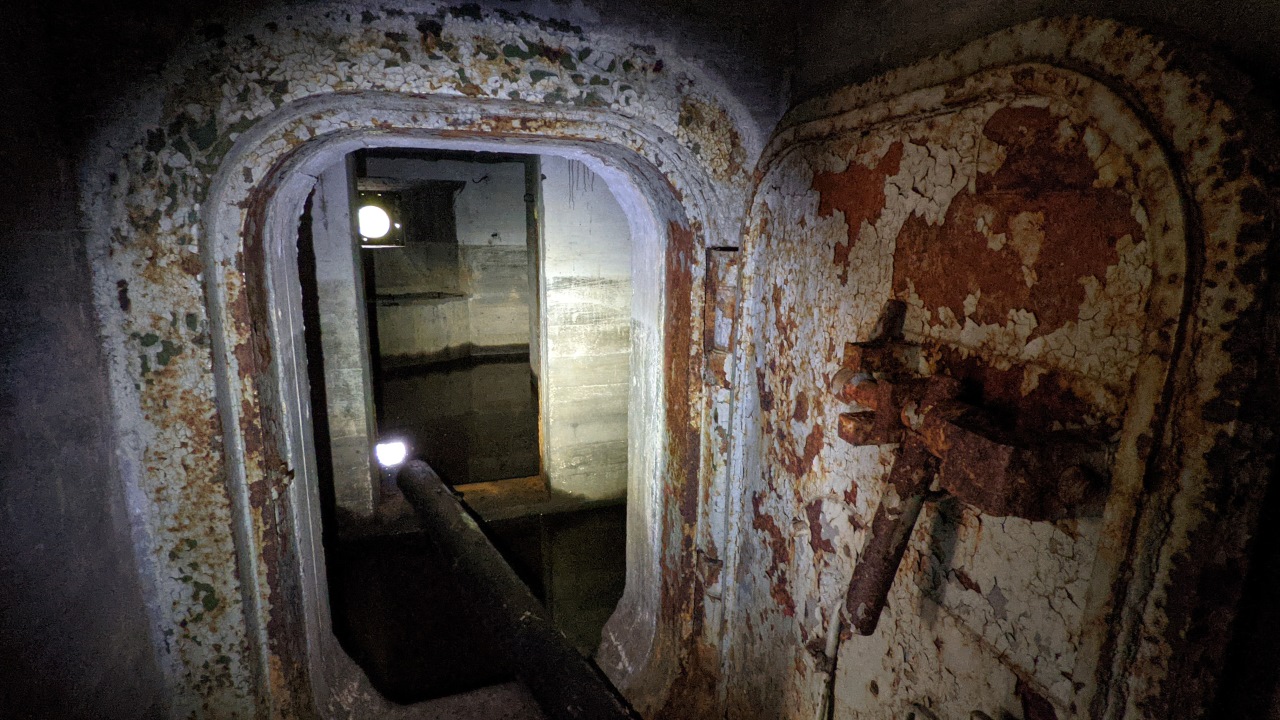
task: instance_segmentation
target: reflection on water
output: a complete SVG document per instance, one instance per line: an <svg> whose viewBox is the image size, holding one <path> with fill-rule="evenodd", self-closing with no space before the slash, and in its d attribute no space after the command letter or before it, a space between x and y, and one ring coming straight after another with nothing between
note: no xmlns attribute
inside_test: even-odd
<svg viewBox="0 0 1280 720"><path fill-rule="evenodd" d="M380 392L378 425L381 438L403 437L410 443L410 455L423 459L434 468L445 482L454 485L537 475L539 471L537 396L527 356L469 360L384 370Z"/></svg>

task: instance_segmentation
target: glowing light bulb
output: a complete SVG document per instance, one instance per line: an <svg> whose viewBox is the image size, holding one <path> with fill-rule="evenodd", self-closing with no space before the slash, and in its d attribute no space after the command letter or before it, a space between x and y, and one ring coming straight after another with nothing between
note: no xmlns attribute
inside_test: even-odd
<svg viewBox="0 0 1280 720"><path fill-rule="evenodd" d="M386 211L376 205L365 205L358 210L358 221L359 233L366 238L375 239L384 237L391 230L391 220Z"/></svg>
<svg viewBox="0 0 1280 720"><path fill-rule="evenodd" d="M392 441L379 443L375 446L375 455L380 465L384 467L392 467L400 464L404 462L407 456L407 445L401 441Z"/></svg>

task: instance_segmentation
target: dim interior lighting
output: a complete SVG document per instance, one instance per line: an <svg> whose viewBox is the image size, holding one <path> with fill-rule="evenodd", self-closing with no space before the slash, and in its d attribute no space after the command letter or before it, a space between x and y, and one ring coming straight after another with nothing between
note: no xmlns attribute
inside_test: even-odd
<svg viewBox="0 0 1280 720"><path fill-rule="evenodd" d="M391 441L378 443L375 448L375 455L380 465L384 467L392 467L403 463L407 456L407 444L401 441Z"/></svg>
<svg viewBox="0 0 1280 720"><path fill-rule="evenodd" d="M365 205L358 210L358 225L360 235L367 238L376 239L384 237L391 230L391 220L387 212L382 208L375 205Z"/></svg>

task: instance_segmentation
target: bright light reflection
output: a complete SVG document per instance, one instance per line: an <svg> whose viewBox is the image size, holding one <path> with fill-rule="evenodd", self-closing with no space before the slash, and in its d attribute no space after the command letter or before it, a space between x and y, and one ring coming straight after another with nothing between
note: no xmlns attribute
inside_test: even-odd
<svg viewBox="0 0 1280 720"><path fill-rule="evenodd" d="M401 441L386 442L378 443L375 448L375 454L379 464L385 467L392 467L403 463L407 456L407 447L405 443Z"/></svg>
<svg viewBox="0 0 1280 720"><path fill-rule="evenodd" d="M386 211L374 205L365 205L358 210L358 219L359 233L366 238L375 239L381 238L387 234L391 228L391 220Z"/></svg>

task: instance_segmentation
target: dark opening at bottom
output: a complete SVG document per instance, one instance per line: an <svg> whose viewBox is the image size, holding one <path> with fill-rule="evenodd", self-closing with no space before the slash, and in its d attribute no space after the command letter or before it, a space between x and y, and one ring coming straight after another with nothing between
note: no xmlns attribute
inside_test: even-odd
<svg viewBox="0 0 1280 720"><path fill-rule="evenodd" d="M486 644L478 627L486 620L474 613L467 596L476 589L463 587L435 559L427 534L416 533L359 539L340 544L330 562L330 583L336 633L345 650L368 674L375 687L394 702L409 703L452 694L512 679L512 674L502 653ZM550 610L558 625L584 655L593 653L600 643L601 630L622 595L625 578L625 506L613 506L553 515L527 517L487 524L486 529L507 560Z"/></svg>

